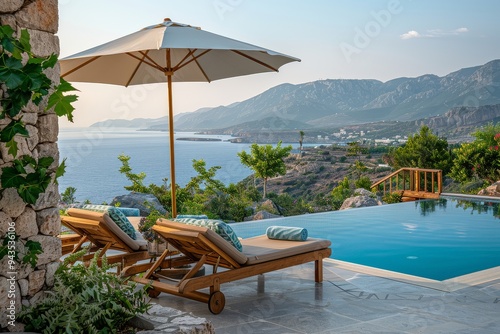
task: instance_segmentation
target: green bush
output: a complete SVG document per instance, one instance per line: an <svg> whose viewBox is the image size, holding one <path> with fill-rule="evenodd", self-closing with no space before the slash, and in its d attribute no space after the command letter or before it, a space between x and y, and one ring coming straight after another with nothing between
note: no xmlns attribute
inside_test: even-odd
<svg viewBox="0 0 500 334"><path fill-rule="evenodd" d="M86 253L85 249L66 258L55 274L55 284L52 292L40 302L22 310L19 315L19 320L27 325L25 331L35 331L43 333L116 333L125 326L126 322L138 314L145 313L151 306L146 300L146 286L141 289L137 289L136 285L108 271L115 266L108 265L105 257L102 258L102 264L98 266L98 251L87 268L83 263L72 264Z"/></svg>
<svg viewBox="0 0 500 334"><path fill-rule="evenodd" d="M363 188L367 190L369 190L371 189L371 185L372 183L369 177L365 176L361 176L360 178L355 181L355 187L358 188Z"/></svg>
<svg viewBox="0 0 500 334"><path fill-rule="evenodd" d="M398 203L402 202L402 193L399 193L395 192L393 193L389 193L383 196L382 200L386 203L389 204Z"/></svg>

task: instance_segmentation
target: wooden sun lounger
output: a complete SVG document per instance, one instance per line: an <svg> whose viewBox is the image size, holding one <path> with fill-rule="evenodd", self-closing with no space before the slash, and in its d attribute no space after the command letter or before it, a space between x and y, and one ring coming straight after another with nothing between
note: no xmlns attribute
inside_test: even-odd
<svg viewBox="0 0 500 334"><path fill-rule="evenodd" d="M147 250L147 242L143 239L133 240L114 223L108 214L80 209L72 208L67 211L67 216L61 216L61 222L77 234L79 238L78 243L74 243L74 236L71 243L66 242L66 253L74 253L82 249L86 244L90 243L91 245L89 254L85 255L83 260L86 261L92 258L97 250L101 250L100 258L109 250L114 250L122 252L116 255L107 256L108 263L121 263L122 267L130 265L142 260L151 258ZM62 236L63 244L64 246L64 240Z"/></svg>
<svg viewBox="0 0 500 334"><path fill-rule="evenodd" d="M150 286L150 296L157 296L160 292L164 292L206 303L213 314L218 314L223 310L225 303L225 296L220 290L221 284L309 262L315 261L315 282L323 282L323 269L322 260L331 256L331 242L327 240L310 238L306 241L289 241L268 239L266 235L242 240L243 252L240 252L229 243L210 229L159 219L152 229L184 255L170 257L168 249L154 263L140 264L124 268L122 275L127 276L146 272L143 276L134 276L132 280ZM176 282L169 280L163 273L164 269L189 263L195 263L192 268L181 280ZM199 277L194 277L195 273L204 265L211 265L214 273ZM209 293L198 291L205 288L210 288ZM218 271L219 266L227 270Z"/></svg>

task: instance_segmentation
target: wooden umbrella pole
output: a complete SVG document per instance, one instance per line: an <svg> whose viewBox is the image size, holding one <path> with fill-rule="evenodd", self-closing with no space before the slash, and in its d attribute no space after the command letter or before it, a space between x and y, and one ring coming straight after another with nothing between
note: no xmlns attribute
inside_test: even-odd
<svg viewBox="0 0 500 334"><path fill-rule="evenodd" d="M176 193L175 168L174 140L173 112L172 91L172 78L173 72L171 71L170 50L171 49L167 49L167 64L168 70L166 71L168 86L168 106L169 128L170 150L170 162L171 196L171 212L173 219L177 216Z"/></svg>

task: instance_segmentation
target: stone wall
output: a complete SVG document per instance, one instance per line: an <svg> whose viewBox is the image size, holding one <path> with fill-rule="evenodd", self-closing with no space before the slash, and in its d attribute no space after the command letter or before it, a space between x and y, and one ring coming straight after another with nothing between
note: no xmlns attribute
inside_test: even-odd
<svg viewBox="0 0 500 334"><path fill-rule="evenodd" d="M53 184L38 200L36 205L26 205L13 188L0 189L0 236L5 236L10 226L22 238L15 245L20 249L27 240L39 241L44 252L39 257L37 265L34 269L29 265L19 265L13 270L8 267L7 256L0 262L0 328L12 331L23 331L22 325L17 322L15 327L9 324L13 304L17 313L21 309L21 305L28 305L39 299L54 283L54 274L61 256L61 245L57 235L60 230L60 219L57 207L59 196L57 185ZM0 25L11 25L19 34L21 28L27 28L30 34L33 53L38 56L47 56L53 53L59 53L59 41L55 34L58 28L58 0L0 0ZM30 155L36 158L47 156L54 157L55 162L51 167L51 174L55 171L59 161L59 155L57 143L58 131L58 117L52 112L44 112L46 101L37 106L29 104L21 114L22 118L29 132L29 137L16 139L19 145L18 157L22 155ZM10 166L14 157L8 154L5 144L0 143L0 173L2 167ZM59 66L45 72L56 83L59 79ZM7 118L0 121L0 129L11 121ZM0 87L0 98L3 93L5 87Z"/></svg>

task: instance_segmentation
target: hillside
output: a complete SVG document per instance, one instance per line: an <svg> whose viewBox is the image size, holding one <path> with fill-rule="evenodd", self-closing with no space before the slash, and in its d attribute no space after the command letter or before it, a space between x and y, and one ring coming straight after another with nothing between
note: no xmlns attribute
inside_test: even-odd
<svg viewBox="0 0 500 334"><path fill-rule="evenodd" d="M445 113L450 108L469 105L478 106L496 104L500 104L500 92L497 88L500 81L500 60L494 60L484 65L459 70L442 77L434 75L425 75L415 78L399 78L385 82L374 80L322 80L297 85L283 84L272 88L250 99L227 106L223 106L183 115L175 124L177 130L195 130L220 129L272 117L301 122L317 127L337 126L384 121L404 121L415 120Z"/></svg>
<svg viewBox="0 0 500 334"><path fill-rule="evenodd" d="M493 120L498 116L488 115L488 109L474 111L468 107L457 113L457 108L468 106L478 107L500 105L500 60L494 60L480 66L461 69L442 77L430 74L414 78L398 78L385 82L374 80L321 80L300 84L282 84L244 101L214 108L203 108L191 113L185 113L175 116L175 131L208 131L244 137L259 137L265 141L265 133L285 131L307 130L312 133L327 134L338 128L373 123L376 128L389 128L397 122L395 129L403 122L425 123L424 119L429 119L429 126L439 128L444 132L454 136L462 136L466 128L460 122L470 118L477 119L478 111L483 119L480 123ZM167 130L167 117L155 120L139 119L130 121L118 120L105 121L109 124L153 130ZM404 128L413 129L416 124L404 123ZM100 126L102 122L92 125Z"/></svg>

